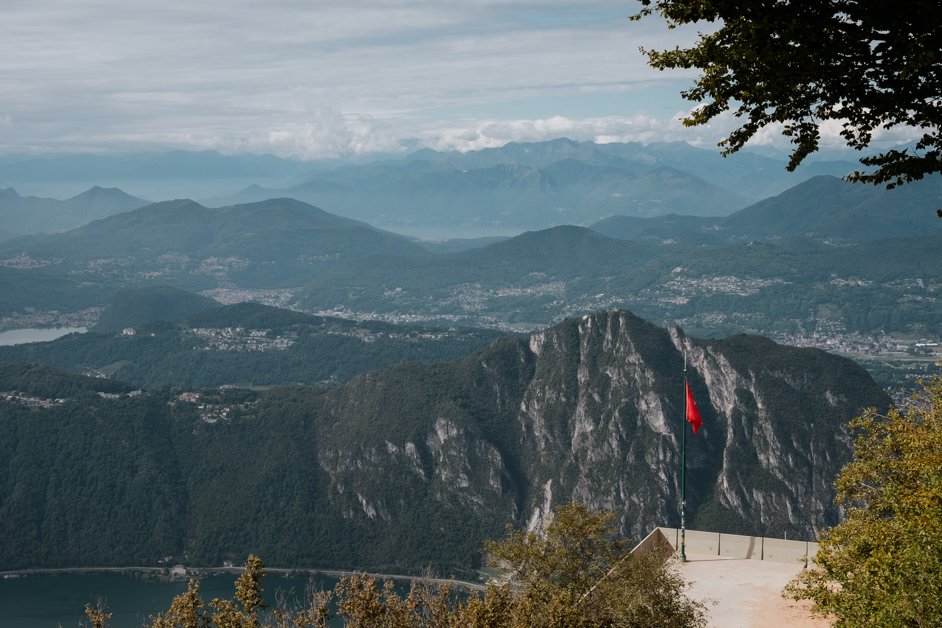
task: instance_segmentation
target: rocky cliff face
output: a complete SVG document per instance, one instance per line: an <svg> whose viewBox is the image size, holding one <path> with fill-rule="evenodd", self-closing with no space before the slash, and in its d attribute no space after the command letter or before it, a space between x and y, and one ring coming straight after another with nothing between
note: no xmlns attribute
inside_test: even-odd
<svg viewBox="0 0 942 628"><path fill-rule="evenodd" d="M459 363L411 370L409 378L396 370L367 375L328 396L325 409L333 435L323 441L318 460L331 479L332 497L350 518L382 519L393 525L414 499L429 500L441 508L462 510L468 518L540 527L557 504L575 500L616 512L624 532L638 538L657 525L679 524L680 446L684 407L683 370L686 351L689 382L705 423L699 435L687 434L687 490L689 527L811 538L836 519L831 483L850 455L850 439L843 425L868 405L886 406L889 401L865 371L847 360L818 351L780 346L763 338L742 336L713 342L687 337L679 328L660 329L622 310L570 320L523 340L506 341ZM389 478L408 478L412 496L390 494Z"/></svg>

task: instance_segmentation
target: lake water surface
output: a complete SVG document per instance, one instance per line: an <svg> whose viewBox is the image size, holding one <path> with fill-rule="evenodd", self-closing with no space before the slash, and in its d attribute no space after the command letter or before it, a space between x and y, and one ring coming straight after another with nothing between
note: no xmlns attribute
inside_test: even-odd
<svg viewBox="0 0 942 628"><path fill-rule="evenodd" d="M99 599L103 600L108 611L113 613L109 628L139 628L154 614L166 610L174 596L186 591L186 582L165 582L140 580L117 574L68 574L64 575L47 575L0 579L0 627L19 628L68 628L77 626L85 619L83 611L87 603L95 604ZM281 595L291 603L298 603L302 601L309 578L290 578L269 574L263 583L265 604L274 605ZM207 601L215 597L229 599L233 598L236 574L222 574L201 579L201 597ZM323 577L314 579L320 589L331 590L337 584L335 579Z"/></svg>
<svg viewBox="0 0 942 628"><path fill-rule="evenodd" d="M70 333L83 333L87 332L87 327L58 327L54 328L28 328L11 330L0 332L0 346L5 346L22 344L36 342L44 342L54 340Z"/></svg>

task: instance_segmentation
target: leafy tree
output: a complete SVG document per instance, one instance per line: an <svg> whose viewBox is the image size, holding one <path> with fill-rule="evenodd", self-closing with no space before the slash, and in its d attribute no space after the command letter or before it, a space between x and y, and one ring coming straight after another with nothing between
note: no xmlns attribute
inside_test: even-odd
<svg viewBox="0 0 942 628"><path fill-rule="evenodd" d="M475 617L490 616L498 621L470 625L543 626L566 627L589 626L705 626L705 616L703 606L683 595L686 584L667 559L670 550L629 555L625 541L617 535L612 513L590 513L583 504L561 506L543 535L532 532L511 532L504 541L486 545L493 564L508 567L514 586L490 587L484 597L466 611Z"/></svg>
<svg viewBox="0 0 942 628"><path fill-rule="evenodd" d="M207 605L199 595L200 583L191 579L186 592L175 597L167 611L152 618L152 628L201 628L205 627L232 628L257 628L262 625L259 615L259 610L264 608L262 583L265 575L263 562L258 556L250 555L247 560L245 569L235 582L235 600L223 600L215 598Z"/></svg>
<svg viewBox="0 0 942 628"><path fill-rule="evenodd" d="M815 561L817 567L802 574L785 590L792 598L813 600L816 610L837 616L836 626L942 626L942 503L942 378L937 378L911 399L904 412L892 408L886 417L870 411L852 421L850 426L858 431L853 459L842 471L836 481L838 503L846 507L846 520L824 534Z"/></svg>
<svg viewBox="0 0 942 628"><path fill-rule="evenodd" d="M194 579L190 579L187 591L175 597L172 601L170 607L167 611L152 618L152 628L202 628L209 625L209 619L203 610L205 603L200 596L200 582Z"/></svg>
<svg viewBox="0 0 942 628"><path fill-rule="evenodd" d="M96 605L86 604L84 612L92 628L105 628L113 613L106 612L103 601L99 600Z"/></svg>
<svg viewBox="0 0 942 628"><path fill-rule="evenodd" d="M347 625L351 628L370 628L374 626L393 627L407 627L411 625L411 619L416 609L416 603L412 596L403 599L395 591L394 583L390 580L384 582L381 590L377 590L375 577L366 574L359 574L354 576L340 579L336 588L338 599L338 613L347 618Z"/></svg>
<svg viewBox="0 0 942 628"><path fill-rule="evenodd" d="M330 616L329 607L334 595L330 592L317 590L309 586L307 594L307 606L303 606L294 612L278 609L272 611L272 617L277 628L327 628Z"/></svg>
<svg viewBox="0 0 942 628"><path fill-rule="evenodd" d="M922 133L913 150L890 150L860 160L865 165L877 168L869 174L855 173L849 179L894 187L942 171L940 126L942 114L942 8L936 0L913 0L902 6L880 0L833 0L827 3L808 0L641 0L644 8L632 19L639 19L656 12L665 18L670 28L704 21L721 24L714 32L701 33L694 47L669 50L642 50L656 69L697 68L703 72L691 88L681 93L687 99L702 103L684 122L689 126L705 124L728 110L745 122L721 142L725 154L734 153L767 124L780 123L795 146L787 168L791 171L820 146L819 122L833 119L842 123L841 135L850 147L861 150L869 146L876 131L897 126L910 126Z"/></svg>

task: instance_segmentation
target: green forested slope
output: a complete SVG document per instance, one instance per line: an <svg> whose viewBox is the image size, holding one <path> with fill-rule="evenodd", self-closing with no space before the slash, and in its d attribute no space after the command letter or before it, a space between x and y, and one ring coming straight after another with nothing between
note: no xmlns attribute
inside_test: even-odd
<svg viewBox="0 0 942 628"><path fill-rule="evenodd" d="M687 350L691 385L705 422L700 434L688 444L690 522L704 529L807 537L836 519L831 478L851 453L843 423L869 404L885 408L888 399L861 367L820 351L790 348L749 336L706 342L656 327L623 311L572 319L529 338L502 338L475 354L445 364L396 366L364 373L337 387L284 387L260 393L233 389L182 392L165 388L138 393L114 381L62 374L42 367L0 366L0 434L0 565L0 569L91 564L155 564L166 555L186 564L215 564L258 551L272 564L417 572L430 565L445 575L473 573L483 540L500 536L506 523L521 525L540 519L553 505L579 499L594 508L615 509L622 532L637 538L655 525L676 525L679 425L682 421L682 350Z"/></svg>
<svg viewBox="0 0 942 628"><path fill-rule="evenodd" d="M291 383L311 384L324 381L343 381L360 372L400 362L447 361L477 350L500 334L494 331L467 329L445 330L319 317L251 303L206 308L201 299L195 303L201 311L178 323L159 321L137 326L132 336L96 331L72 335L50 342L0 347L0 362L44 364L74 372L104 375L145 387L174 386L208 387L229 384L279 385ZM111 328L133 327L141 312L122 318L117 311L109 317ZM225 328L240 328L233 337L223 335ZM262 338L256 342L250 335L261 332Z"/></svg>

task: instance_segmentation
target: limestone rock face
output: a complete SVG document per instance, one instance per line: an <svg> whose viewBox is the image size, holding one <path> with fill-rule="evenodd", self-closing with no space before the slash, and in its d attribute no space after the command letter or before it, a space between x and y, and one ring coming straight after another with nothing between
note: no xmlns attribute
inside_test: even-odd
<svg viewBox="0 0 942 628"><path fill-rule="evenodd" d="M654 526L679 524L681 430L686 426L688 526L727 531L813 538L817 531L837 520L831 481L850 456L851 441L843 425L867 406L885 407L890 401L864 370L845 359L815 350L784 347L760 337L738 336L716 341L689 338L679 328L661 329L625 311L612 311L569 320L530 337L500 341L483 352L452 364L389 370L362 376L327 396L326 421L337 429L320 444L319 463L330 478L332 498L346 516L394 523L418 502L432 510L459 511L477 527L506 522L537 529L546 524L555 505L578 499L594 508L615 510L624 533L639 538ZM705 424L696 437L684 422L684 353L688 379ZM390 485L409 487L406 494L390 492Z"/></svg>

